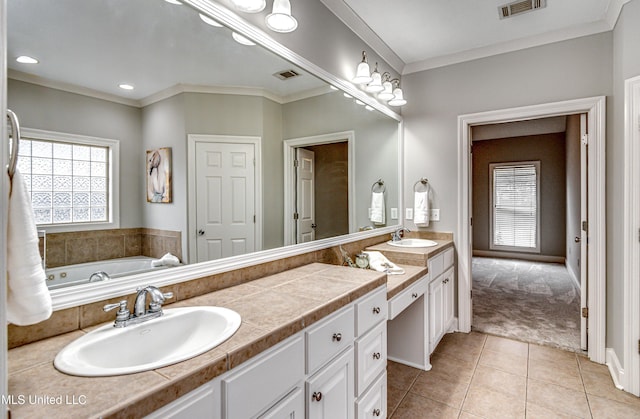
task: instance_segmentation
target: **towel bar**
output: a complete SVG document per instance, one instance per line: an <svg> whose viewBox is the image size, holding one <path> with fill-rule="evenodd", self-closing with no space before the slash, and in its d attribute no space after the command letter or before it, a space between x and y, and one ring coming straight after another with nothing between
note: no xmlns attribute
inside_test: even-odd
<svg viewBox="0 0 640 419"><path fill-rule="evenodd" d="M417 188L421 186L421 185L428 189L429 185L428 186L428 181L425 177L422 178L414 183L413 187L413 191L416 192L426 192L424 191L419 191Z"/></svg>
<svg viewBox="0 0 640 419"><path fill-rule="evenodd" d="M377 191L380 192L384 192L386 191L386 187L383 180L381 179L378 180L372 184L371 191L373 192L377 192L374 190L377 186L382 189Z"/></svg>
<svg viewBox="0 0 640 419"><path fill-rule="evenodd" d="M15 172L16 168L19 151L20 133L20 128L18 119L15 113L7 108L7 116L11 129L10 155L8 169L8 173L10 178L12 178Z"/></svg>

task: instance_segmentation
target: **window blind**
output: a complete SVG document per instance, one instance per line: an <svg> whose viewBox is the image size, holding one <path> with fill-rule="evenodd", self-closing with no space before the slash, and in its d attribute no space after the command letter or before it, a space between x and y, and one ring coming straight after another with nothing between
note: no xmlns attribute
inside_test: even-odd
<svg viewBox="0 0 640 419"><path fill-rule="evenodd" d="M525 164L494 165L492 170L493 174L493 246L501 246L537 249L537 240L538 216L537 212L538 194L538 163Z"/></svg>

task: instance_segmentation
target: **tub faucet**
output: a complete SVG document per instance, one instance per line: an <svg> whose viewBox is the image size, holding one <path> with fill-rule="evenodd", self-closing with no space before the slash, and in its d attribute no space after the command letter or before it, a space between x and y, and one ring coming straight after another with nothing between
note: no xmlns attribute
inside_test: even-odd
<svg viewBox="0 0 640 419"><path fill-rule="evenodd" d="M410 230L408 228L400 227L392 234L392 241L400 241L404 235L405 232L410 232Z"/></svg>
<svg viewBox="0 0 640 419"><path fill-rule="evenodd" d="M96 282L97 282L111 279L107 272L102 271L98 271L93 273L92 273L89 279L89 283Z"/></svg>

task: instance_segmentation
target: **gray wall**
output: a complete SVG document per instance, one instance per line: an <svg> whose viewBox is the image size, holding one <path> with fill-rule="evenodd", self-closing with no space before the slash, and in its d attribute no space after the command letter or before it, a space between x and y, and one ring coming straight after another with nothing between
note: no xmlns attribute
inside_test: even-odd
<svg viewBox="0 0 640 419"><path fill-rule="evenodd" d="M142 135L140 123L141 110L137 108L20 81L8 79L8 107L18 114L23 127L120 140L120 228L138 227L142 224L141 207L144 196L142 185L143 173L140 168L145 166L140 145Z"/></svg>
<svg viewBox="0 0 640 419"><path fill-rule="evenodd" d="M490 248L491 239L490 224L490 198L491 192L489 163L497 163L527 161L540 161L540 183L539 187L540 205L539 212L540 250L539 255L565 257L565 223L566 211L565 172L565 133L550 134L477 141L473 142L472 167L473 187L472 185L474 231L473 238L473 250L501 252Z"/></svg>
<svg viewBox="0 0 640 419"><path fill-rule="evenodd" d="M580 148L581 144L580 133L580 115L572 115L567 117L566 142L566 255L566 265L574 277L579 281L580 277L581 256L580 252L581 248L581 244L575 242L574 237L581 237L581 189Z"/></svg>
<svg viewBox="0 0 640 419"><path fill-rule="evenodd" d="M623 238L624 167L623 163L624 159L624 79L640 75L640 55L637 50L640 39L640 0L633 0L625 5L613 33L613 70L613 100L608 102L609 124L607 142L607 208L607 346L614 348L620 361L624 367L624 317L623 251L624 247Z"/></svg>

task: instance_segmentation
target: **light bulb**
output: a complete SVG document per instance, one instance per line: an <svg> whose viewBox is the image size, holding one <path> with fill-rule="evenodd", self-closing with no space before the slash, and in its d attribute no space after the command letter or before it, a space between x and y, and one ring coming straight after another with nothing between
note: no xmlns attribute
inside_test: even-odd
<svg viewBox="0 0 640 419"><path fill-rule="evenodd" d="M298 25L297 21L291 14L291 5L289 0L274 0L272 11L273 12L265 17L266 25L272 30L281 33L286 33L294 31Z"/></svg>

